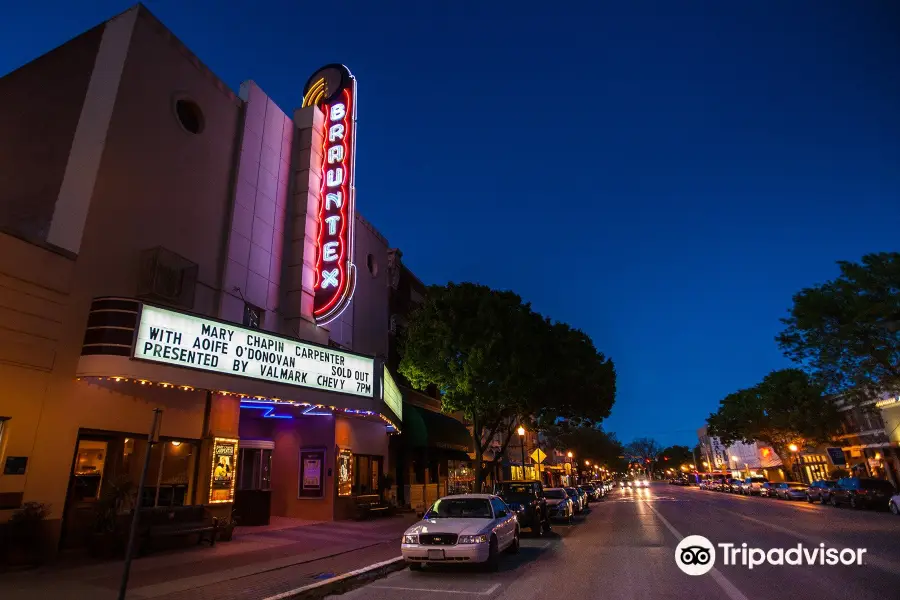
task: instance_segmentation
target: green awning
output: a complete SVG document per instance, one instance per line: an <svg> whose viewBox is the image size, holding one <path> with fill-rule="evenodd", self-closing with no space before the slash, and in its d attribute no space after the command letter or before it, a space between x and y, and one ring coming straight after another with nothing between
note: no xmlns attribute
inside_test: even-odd
<svg viewBox="0 0 900 600"><path fill-rule="evenodd" d="M457 420L447 415L404 402L403 411L403 436L408 447L415 448L424 448L444 450L466 453L472 452L474 447L473 439L466 426Z"/></svg>

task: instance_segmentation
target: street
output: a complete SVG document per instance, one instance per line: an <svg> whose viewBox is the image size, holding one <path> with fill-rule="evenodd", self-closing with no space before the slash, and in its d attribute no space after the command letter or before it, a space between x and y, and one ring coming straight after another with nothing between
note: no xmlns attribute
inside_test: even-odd
<svg viewBox="0 0 900 600"><path fill-rule="evenodd" d="M897 552L897 541L900 537L900 519L886 512L862 511L764 498L739 496L657 483L645 490L629 491L614 490L603 502L591 504L591 511L571 526L556 525L551 536L537 539L523 535L520 555L504 556L498 573L486 573L473 568L430 568L420 573L404 570L338 597L347 600L415 600L425 594L456 599L514 598L520 600L555 598L609 598L617 600L674 598L679 600L700 599L760 600L847 597L857 600L895 598L900 587L900 557ZM764 549L796 547L799 542L808 548L819 548L819 543L838 548L866 548L862 566L758 566L724 565L718 547L714 570L704 575L690 576L681 572L674 559L674 550L681 536L704 535L714 544L731 543Z"/></svg>

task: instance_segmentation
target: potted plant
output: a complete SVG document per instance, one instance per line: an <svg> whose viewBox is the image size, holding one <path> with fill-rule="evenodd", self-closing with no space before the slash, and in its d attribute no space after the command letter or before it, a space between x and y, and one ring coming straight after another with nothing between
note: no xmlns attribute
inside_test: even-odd
<svg viewBox="0 0 900 600"><path fill-rule="evenodd" d="M127 533L124 529L121 515L130 509L135 495L134 486L130 479L123 477L106 483L96 504L94 529L89 542L89 549L92 555L99 558L110 558L121 555L124 551Z"/></svg>
<svg viewBox="0 0 900 600"><path fill-rule="evenodd" d="M38 564L41 558L42 522L51 513L49 505L37 502L25 502L22 507L11 515L6 527L7 546L6 550L8 563L14 566L28 566Z"/></svg>
<svg viewBox="0 0 900 600"><path fill-rule="evenodd" d="M222 524L219 530L219 535L218 537L219 541L230 541L233 539L234 531L238 523L238 516L233 508L229 519Z"/></svg>
<svg viewBox="0 0 900 600"><path fill-rule="evenodd" d="M392 475L386 473L381 476L379 483L379 492L383 500L393 506L396 505L396 492L394 488L394 479Z"/></svg>

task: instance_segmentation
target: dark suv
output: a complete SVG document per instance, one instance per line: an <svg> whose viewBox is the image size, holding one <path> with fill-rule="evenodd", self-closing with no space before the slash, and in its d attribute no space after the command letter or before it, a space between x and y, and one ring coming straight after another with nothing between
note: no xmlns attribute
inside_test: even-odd
<svg viewBox="0 0 900 600"><path fill-rule="evenodd" d="M495 491L517 515L521 527L530 527L533 533L538 536L550 532L551 528L545 496L542 483L538 481L507 481L499 484Z"/></svg>
<svg viewBox="0 0 900 600"><path fill-rule="evenodd" d="M887 508L890 498L896 491L890 482L883 480L868 478L847 477L839 479L835 487L830 490L829 499L832 506L840 506L847 503L854 508Z"/></svg>

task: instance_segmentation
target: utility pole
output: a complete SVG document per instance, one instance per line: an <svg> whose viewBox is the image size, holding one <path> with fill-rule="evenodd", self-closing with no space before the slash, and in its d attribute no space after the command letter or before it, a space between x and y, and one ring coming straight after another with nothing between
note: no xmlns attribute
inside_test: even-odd
<svg viewBox="0 0 900 600"><path fill-rule="evenodd" d="M125 600L136 535L138 527L142 499L146 476L149 466L153 445L159 441L159 428L160 430L163 409L157 407L153 412L153 419L150 431L148 435L146 452L137 490L137 494L133 510L133 515L126 550L123 572L118 596L118 600Z"/></svg>

